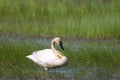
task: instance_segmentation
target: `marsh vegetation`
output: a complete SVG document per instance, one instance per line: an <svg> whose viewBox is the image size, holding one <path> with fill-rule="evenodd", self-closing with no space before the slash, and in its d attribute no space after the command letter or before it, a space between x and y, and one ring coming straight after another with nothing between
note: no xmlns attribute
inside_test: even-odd
<svg viewBox="0 0 120 80"><path fill-rule="evenodd" d="M50 0L27 0L23 1L17 0L0 0L0 79L3 80L7 79L16 80L24 80L28 79L33 80L39 79L47 80L119 80L120 78L120 49L120 9L119 0L113 1L115 0L94 0L88 1L90 0L57 0L59 1L54 0L48 1ZM49 75L40 67L35 64L31 61L25 58L26 55L30 54L34 51L46 48L50 48L50 42L52 38L58 36L63 37L64 48L66 49L62 51L68 58L69 62L68 66L62 68L51 70L49 71Z"/></svg>
<svg viewBox="0 0 120 80"><path fill-rule="evenodd" d="M1 35L3 34L16 35L31 36L35 36L48 37L53 36L72 37L77 38L75 37L82 38L119 38L120 32L120 9L119 0L116 1L112 0L102 0L104 1L98 0L90 0L92 1L84 0L69 0L64 1L62 0L57 1L55 0L50 0L52 1L47 0L41 1L43 0L27 0L23 1L15 0L8 0L10 1L5 0L1 0L0 3L0 27Z"/></svg>

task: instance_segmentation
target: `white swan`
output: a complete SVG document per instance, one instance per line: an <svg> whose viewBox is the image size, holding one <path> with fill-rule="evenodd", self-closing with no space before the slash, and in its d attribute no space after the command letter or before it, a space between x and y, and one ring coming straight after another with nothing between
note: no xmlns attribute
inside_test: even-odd
<svg viewBox="0 0 120 80"><path fill-rule="evenodd" d="M58 51L54 48L55 44L59 45L61 48L61 49L65 50L64 49L62 45L62 41L60 37L57 37L53 39L51 43L51 49L47 49L36 51L34 51L32 55L25 56L30 59L34 62L40 66L44 67L45 70L47 70L51 68L56 68L64 66L66 66L68 63L67 57L62 54L62 53Z"/></svg>

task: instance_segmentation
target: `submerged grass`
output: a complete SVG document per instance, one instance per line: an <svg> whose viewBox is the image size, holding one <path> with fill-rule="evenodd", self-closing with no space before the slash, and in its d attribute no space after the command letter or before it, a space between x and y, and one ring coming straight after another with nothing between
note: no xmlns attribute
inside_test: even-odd
<svg viewBox="0 0 120 80"><path fill-rule="evenodd" d="M6 1L8 0L0 0L0 34L10 35L14 35L33 36L37 36L48 37L53 36L72 37L77 38L75 37L82 38L90 38L94 39L103 38L119 38L120 36L120 9L119 0L116 1L112 0L108 0L104 1L100 0L90 0L92 1L86 0L69 0L64 1L60 0L58 1L54 0L48 1L50 0L43 0L45 1L39 0L25 0L27 1L12 0Z"/></svg>

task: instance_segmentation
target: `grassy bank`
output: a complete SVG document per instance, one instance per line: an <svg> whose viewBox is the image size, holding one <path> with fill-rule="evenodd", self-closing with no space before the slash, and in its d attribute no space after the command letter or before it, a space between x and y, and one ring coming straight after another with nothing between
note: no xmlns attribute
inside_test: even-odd
<svg viewBox="0 0 120 80"><path fill-rule="evenodd" d="M98 0L90 0L92 1L86 0L79 0L81 1L75 0L68 0L64 1L60 0L59 1L55 0L50 0L52 1L47 0L41 1L43 0L27 0L23 1L15 0L8 0L10 1L4 0L0 0L0 34L3 35L3 34L8 35L12 35L35 36L48 37L53 36L72 37L77 38L75 37L82 38L98 39L113 38L119 38L120 36L120 4L119 6L120 1L118 0L117 1L111 0L102 1Z"/></svg>

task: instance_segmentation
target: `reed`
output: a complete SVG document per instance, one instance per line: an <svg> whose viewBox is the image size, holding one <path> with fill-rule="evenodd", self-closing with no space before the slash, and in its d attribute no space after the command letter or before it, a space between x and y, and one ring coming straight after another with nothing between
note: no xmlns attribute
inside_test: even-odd
<svg viewBox="0 0 120 80"><path fill-rule="evenodd" d="M0 34L3 35L3 34L7 35L11 35L16 36L14 35L31 36L38 36L45 37L56 36L80 38L99 39L119 38L120 32L120 19L119 0L118 1L110 0L104 1L94 0L90 1L86 0L82 1L83 0L77 1L79 0L70 0L62 1L50 0L52 1L47 0L41 1L43 0L25 0L27 1L12 0L6 1L8 0L1 0L0 3Z"/></svg>

